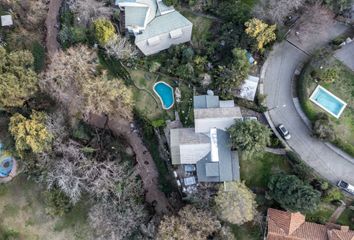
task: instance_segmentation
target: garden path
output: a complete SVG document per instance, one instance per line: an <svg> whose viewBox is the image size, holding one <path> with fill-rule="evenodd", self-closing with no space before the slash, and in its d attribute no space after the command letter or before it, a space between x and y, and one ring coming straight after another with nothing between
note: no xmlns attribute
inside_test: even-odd
<svg viewBox="0 0 354 240"><path fill-rule="evenodd" d="M101 128L106 128L110 129L113 133L119 136L123 136L127 141L132 148L136 156L138 173L142 179L145 191L145 197L146 201L152 205L155 209L157 213L162 214L167 213L172 211L172 207L170 205L168 200L163 192L159 188L158 177L159 177L156 165L150 153L144 144L140 136L135 132L131 131L130 122L120 117L111 116L110 118L104 116L94 115L92 113L88 119L88 123L93 126Z"/></svg>
<svg viewBox="0 0 354 240"><path fill-rule="evenodd" d="M50 0L48 13L45 21L46 33L46 45L48 57L50 60L58 50L60 46L57 40L58 31L59 31L58 27L59 11L62 4L63 0Z"/></svg>
<svg viewBox="0 0 354 240"><path fill-rule="evenodd" d="M330 223L336 223L337 219L338 219L346 208L346 205L343 201L341 205L342 206L339 206L331 216L329 220Z"/></svg>

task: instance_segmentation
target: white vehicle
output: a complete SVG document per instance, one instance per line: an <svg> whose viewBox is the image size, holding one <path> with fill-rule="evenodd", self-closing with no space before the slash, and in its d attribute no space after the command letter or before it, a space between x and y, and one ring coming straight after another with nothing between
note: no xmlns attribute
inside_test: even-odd
<svg viewBox="0 0 354 240"><path fill-rule="evenodd" d="M281 124L277 126L277 129L280 134L284 139L288 140L292 137L291 136L289 132L284 126L285 125Z"/></svg>
<svg viewBox="0 0 354 240"><path fill-rule="evenodd" d="M338 187L351 194L354 195L354 186L342 180L340 180L337 185Z"/></svg>

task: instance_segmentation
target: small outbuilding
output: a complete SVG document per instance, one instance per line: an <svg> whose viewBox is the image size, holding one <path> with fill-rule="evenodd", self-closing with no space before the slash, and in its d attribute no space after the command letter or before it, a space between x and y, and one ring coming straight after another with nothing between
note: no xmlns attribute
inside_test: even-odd
<svg viewBox="0 0 354 240"><path fill-rule="evenodd" d="M256 96L258 84L259 82L259 77L257 77L249 75L248 77L237 91L236 94L237 97L248 100L249 101L254 101L255 96Z"/></svg>
<svg viewBox="0 0 354 240"><path fill-rule="evenodd" d="M2 27L11 26L13 25L13 20L11 15L5 15L1 16L1 25Z"/></svg>

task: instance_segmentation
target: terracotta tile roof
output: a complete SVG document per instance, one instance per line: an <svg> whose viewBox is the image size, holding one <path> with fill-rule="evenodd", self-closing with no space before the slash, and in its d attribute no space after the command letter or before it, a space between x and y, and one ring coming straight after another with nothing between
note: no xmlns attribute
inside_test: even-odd
<svg viewBox="0 0 354 240"><path fill-rule="evenodd" d="M268 211L268 232L267 239L270 240L354 240L354 231L349 231L349 229L345 227L331 224L327 226L309 222L305 222L305 216L300 213L292 213L269 208Z"/></svg>

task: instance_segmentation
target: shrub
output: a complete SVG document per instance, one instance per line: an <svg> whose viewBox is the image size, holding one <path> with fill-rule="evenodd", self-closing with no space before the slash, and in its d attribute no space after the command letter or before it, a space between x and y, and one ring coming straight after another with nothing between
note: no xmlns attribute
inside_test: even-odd
<svg viewBox="0 0 354 240"><path fill-rule="evenodd" d="M20 234L16 231L12 229L7 229L0 225L0 239L3 240L15 240L20 239Z"/></svg>
<svg viewBox="0 0 354 240"><path fill-rule="evenodd" d="M70 199L61 191L58 189L51 189L51 190L44 192L45 201L46 205L46 213L52 216L62 216L66 213L70 211L72 207L72 204L70 203Z"/></svg>
<svg viewBox="0 0 354 240"><path fill-rule="evenodd" d="M333 126L327 114L323 113L318 113L316 117L316 121L314 122L313 127L314 136L322 140L331 141L335 140L335 134Z"/></svg>
<svg viewBox="0 0 354 240"><path fill-rule="evenodd" d="M162 64L156 61L154 61L150 63L149 66L149 72L155 73L156 72L160 69L161 65Z"/></svg>
<svg viewBox="0 0 354 240"><path fill-rule="evenodd" d="M333 187L331 188L326 191L324 196L323 199L326 202L332 202L342 200L344 199L344 196L342 192L337 187Z"/></svg>
<svg viewBox="0 0 354 240"><path fill-rule="evenodd" d="M313 178L313 170L307 165L306 165L298 155L297 153L290 151L289 150L286 154L289 159L292 166L293 173L303 180L309 180Z"/></svg>
<svg viewBox="0 0 354 240"><path fill-rule="evenodd" d="M339 73L337 68L333 67L334 68L328 68L324 70L320 70L318 76L319 80L322 82L328 83L332 83L338 79Z"/></svg>
<svg viewBox="0 0 354 240"><path fill-rule="evenodd" d="M158 120L153 120L151 123L151 125L155 128L157 128L165 126L165 120L163 119L156 119Z"/></svg>
<svg viewBox="0 0 354 240"><path fill-rule="evenodd" d="M111 21L101 18L102 19L98 19L93 22L93 26L95 31L95 35L98 42L102 45L104 45L110 40L114 37L115 33L115 29Z"/></svg>

